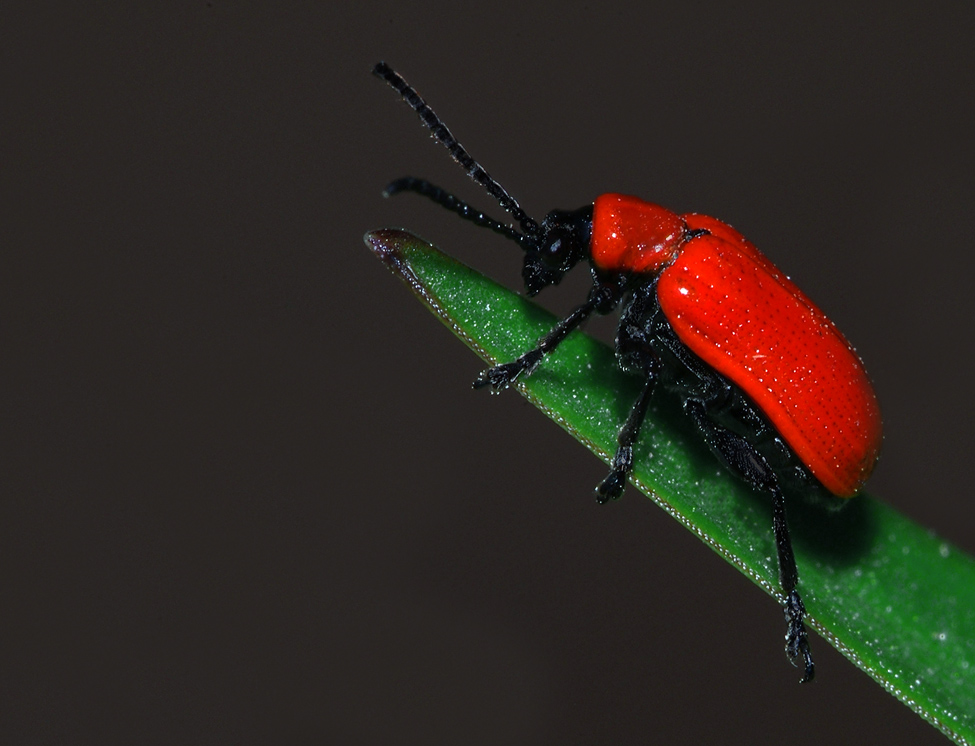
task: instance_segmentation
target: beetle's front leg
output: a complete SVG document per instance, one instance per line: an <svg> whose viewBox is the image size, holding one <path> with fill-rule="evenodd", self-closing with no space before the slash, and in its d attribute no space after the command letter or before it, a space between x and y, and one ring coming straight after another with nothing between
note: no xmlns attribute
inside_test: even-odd
<svg viewBox="0 0 975 746"><path fill-rule="evenodd" d="M625 286L625 278L603 278L595 276L593 286L586 301L558 323L536 346L512 362L497 365L482 372L473 384L473 388L478 389L489 386L497 393L512 384L520 375L530 375L538 365L546 354L552 351L573 331L595 312L604 314L616 308Z"/></svg>
<svg viewBox="0 0 975 746"><path fill-rule="evenodd" d="M591 298L562 320L533 348L514 361L492 367L482 372L472 385L476 390L490 385L496 393L511 385L521 375L530 375L541 361L544 355L553 350L595 310L596 302Z"/></svg>
<svg viewBox="0 0 975 746"><path fill-rule="evenodd" d="M521 375L530 375L541 361L545 353L540 342L538 347L534 348L514 361L489 368L480 374L473 384L473 388L479 389L490 385L496 394L503 390L513 383Z"/></svg>

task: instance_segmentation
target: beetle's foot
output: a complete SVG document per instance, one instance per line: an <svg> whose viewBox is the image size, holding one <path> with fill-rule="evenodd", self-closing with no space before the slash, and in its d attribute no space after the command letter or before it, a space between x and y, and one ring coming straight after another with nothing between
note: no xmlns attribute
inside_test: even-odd
<svg viewBox="0 0 975 746"><path fill-rule="evenodd" d="M604 504L610 500L618 499L625 489L628 476L632 469L633 461L633 446L620 446L615 454L610 466L611 471L595 490L595 496L598 504Z"/></svg>
<svg viewBox="0 0 975 746"><path fill-rule="evenodd" d="M809 646L807 633L803 621L805 614L804 606L798 593L794 588L786 597L785 614L787 623L786 652L792 662L796 666L796 659L801 655L804 666L804 673L799 683L806 683L812 681L814 677L814 664Z"/></svg>
<svg viewBox="0 0 975 746"><path fill-rule="evenodd" d="M530 374L542 359L542 352L536 349L529 352L512 362L495 366L484 371L480 374L473 384L473 388L478 389L490 386L494 392L499 392L509 387L519 376Z"/></svg>
<svg viewBox="0 0 975 746"><path fill-rule="evenodd" d="M627 472L619 469L613 469L595 490L596 501L600 504L604 504L610 500L616 500L621 496L626 486Z"/></svg>
<svg viewBox="0 0 975 746"><path fill-rule="evenodd" d="M484 371L480 374L473 384L473 388L479 389L490 386L494 392L499 392L510 386L523 371L523 367L518 360L510 363L495 366Z"/></svg>

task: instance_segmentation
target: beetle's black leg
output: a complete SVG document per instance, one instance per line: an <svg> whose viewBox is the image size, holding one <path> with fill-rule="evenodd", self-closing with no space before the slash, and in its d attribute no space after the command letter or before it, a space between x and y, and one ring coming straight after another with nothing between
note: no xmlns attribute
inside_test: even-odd
<svg viewBox="0 0 975 746"><path fill-rule="evenodd" d="M785 496L777 485L772 493L773 501L773 525L776 543L782 588L786 595L785 616L787 623L786 648L787 655L794 661L800 654L804 662L804 674L800 682L804 683L814 679L814 665L804 624L805 608L796 586L798 575L787 524L785 510Z"/></svg>
<svg viewBox="0 0 975 746"><path fill-rule="evenodd" d="M541 361L544 355L552 351L576 328L595 312L602 314L610 313L618 304L626 288L626 277L621 275L608 277L604 277L594 272L594 283L586 301L558 323L545 337L540 340L537 346L512 362L495 366L481 373L472 386L476 389L490 386L496 391L500 391L516 380L518 376L530 374Z"/></svg>
<svg viewBox="0 0 975 746"><path fill-rule="evenodd" d="M495 391L504 390L521 375L529 375L541 361L544 355L552 351L575 329L595 311L599 301L595 294L591 294L589 299L563 319L533 348L512 362L495 366L482 372L472 385L476 390L490 385Z"/></svg>
<svg viewBox="0 0 975 746"><path fill-rule="evenodd" d="M595 490L596 501L601 504L620 497L625 488L627 479L632 469L634 458L633 448L645 418L660 366L659 358L652 348L650 322L656 299L654 281L633 283L632 292L622 310L616 336L616 349L619 365L624 371L644 375L644 386L618 435L618 446L610 466L610 472Z"/></svg>
<svg viewBox="0 0 975 746"><path fill-rule="evenodd" d="M654 357L652 366L647 368L645 383L624 424L618 435L618 446L610 466L611 471L595 490L597 503L603 504L612 499L618 499L625 488L627 479L633 467L634 455L633 448L645 418L656 380L658 364Z"/></svg>
<svg viewBox="0 0 975 746"><path fill-rule="evenodd" d="M773 526L778 558L780 581L785 600L785 615L787 622L786 651L792 661L801 655L804 663L804 674L799 682L804 683L814 679L814 667L804 623L805 609L796 587L798 574L786 520L785 499L777 478L767 461L750 443L740 436L715 423L708 417L703 403L694 399L687 399L683 405L703 434L707 443L732 472L738 474L754 489L767 492L772 495Z"/></svg>

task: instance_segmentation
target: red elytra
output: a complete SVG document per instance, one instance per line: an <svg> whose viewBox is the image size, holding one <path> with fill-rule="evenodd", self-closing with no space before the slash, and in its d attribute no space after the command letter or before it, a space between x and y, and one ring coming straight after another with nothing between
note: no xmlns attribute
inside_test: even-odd
<svg viewBox="0 0 975 746"><path fill-rule="evenodd" d="M661 309L680 340L708 365L740 387L762 411L803 464L832 494L846 499L856 494L870 475L880 450L882 427L878 402L861 360L839 330L809 298L734 228L712 217L695 214L680 215L632 196L605 193L594 201L591 250L594 264L603 271L659 273L657 292ZM688 232L702 230L708 233L689 237Z"/></svg>

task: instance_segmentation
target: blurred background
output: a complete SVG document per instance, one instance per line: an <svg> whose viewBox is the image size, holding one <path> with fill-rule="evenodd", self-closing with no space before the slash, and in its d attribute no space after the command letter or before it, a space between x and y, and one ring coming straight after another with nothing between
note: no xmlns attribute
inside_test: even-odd
<svg viewBox="0 0 975 746"><path fill-rule="evenodd" d="M816 636L817 683L802 688L782 652L783 616L772 600L632 489L618 504L598 508L589 495L606 467L514 393L495 397L469 389L481 365L361 244L368 228L405 226L511 286L520 286L515 247L411 195L383 201L380 188L402 174L422 175L501 217L369 68L385 58L416 86L468 148L537 218L553 207L576 208L605 190L636 194L676 209L714 214L741 230L823 307L856 345L876 383L887 425L883 456L868 490L968 551L975 552L972 363L975 352L973 269L975 8L964 3L882 8L872 3L821 3L798 9L775 3L576 4L495 2L481 6L364 0L345 12L330 3L244 4L213 1L0 10L5 109L0 140L3 356L0 362L0 730L6 743L153 743L518 744L742 742L936 744L944 739ZM587 277L584 272L541 300L560 312L583 297ZM613 323L602 319L589 330L610 339Z"/></svg>

